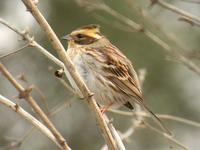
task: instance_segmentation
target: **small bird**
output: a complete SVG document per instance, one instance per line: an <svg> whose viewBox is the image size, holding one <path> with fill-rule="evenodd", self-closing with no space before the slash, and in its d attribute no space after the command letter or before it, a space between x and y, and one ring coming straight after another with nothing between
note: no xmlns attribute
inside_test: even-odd
<svg viewBox="0 0 200 150"><path fill-rule="evenodd" d="M71 60L74 64L76 69L83 79L88 88L94 93L94 97L99 105L108 107L113 106L118 106L118 107L123 105L127 107L132 110L138 105L144 110L151 115L154 120L159 124L163 131L170 135L171 134L158 117L145 105L144 100L136 72L133 67L129 59L100 32L100 26L92 24L84 26L73 31L69 34L61 38L67 41L68 45L67 54ZM79 95L81 95L81 93L70 75L68 73L68 78L70 83Z"/></svg>

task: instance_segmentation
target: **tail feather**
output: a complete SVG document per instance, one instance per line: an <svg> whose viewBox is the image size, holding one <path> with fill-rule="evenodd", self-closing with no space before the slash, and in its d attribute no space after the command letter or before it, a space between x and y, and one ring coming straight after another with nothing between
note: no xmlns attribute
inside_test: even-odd
<svg viewBox="0 0 200 150"><path fill-rule="evenodd" d="M171 136L172 134L169 130L162 122L148 107L144 104L142 104L142 105L146 112L148 112L157 124L161 127L164 132Z"/></svg>

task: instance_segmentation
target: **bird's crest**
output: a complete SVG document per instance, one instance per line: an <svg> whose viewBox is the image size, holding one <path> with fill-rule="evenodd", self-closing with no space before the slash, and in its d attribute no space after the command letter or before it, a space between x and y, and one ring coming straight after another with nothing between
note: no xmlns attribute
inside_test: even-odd
<svg viewBox="0 0 200 150"><path fill-rule="evenodd" d="M70 34L73 35L71 36L80 34L84 35L97 39L101 38L102 37L100 33L100 26L95 24L89 24L91 25L87 25L79 28L75 30Z"/></svg>

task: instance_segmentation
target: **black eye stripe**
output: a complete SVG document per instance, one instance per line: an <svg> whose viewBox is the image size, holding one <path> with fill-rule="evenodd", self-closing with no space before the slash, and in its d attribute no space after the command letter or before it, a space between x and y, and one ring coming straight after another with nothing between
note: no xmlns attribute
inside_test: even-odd
<svg viewBox="0 0 200 150"><path fill-rule="evenodd" d="M86 36L82 34L81 34L79 34L75 35L79 38L82 38Z"/></svg>
<svg viewBox="0 0 200 150"><path fill-rule="evenodd" d="M75 37L77 38L74 38L74 42L81 45L87 45L92 43L98 40L97 38L96 40L96 38L81 34L77 34Z"/></svg>

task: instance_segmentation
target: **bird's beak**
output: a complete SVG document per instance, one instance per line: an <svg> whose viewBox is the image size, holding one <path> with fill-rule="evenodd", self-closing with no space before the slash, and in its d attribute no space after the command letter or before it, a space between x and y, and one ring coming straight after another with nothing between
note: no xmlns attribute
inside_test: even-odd
<svg viewBox="0 0 200 150"><path fill-rule="evenodd" d="M60 38L63 40L67 40L68 41L72 40L72 38L70 34L68 34Z"/></svg>

